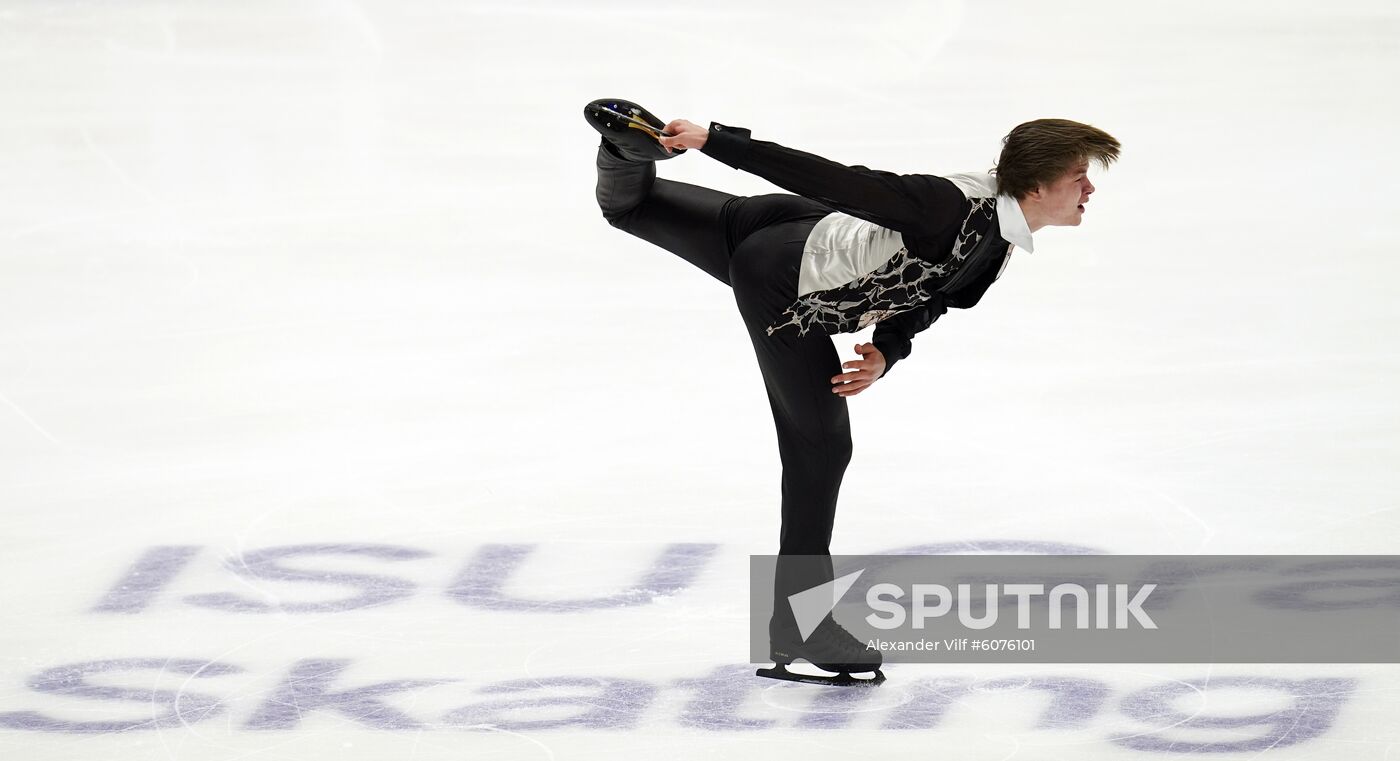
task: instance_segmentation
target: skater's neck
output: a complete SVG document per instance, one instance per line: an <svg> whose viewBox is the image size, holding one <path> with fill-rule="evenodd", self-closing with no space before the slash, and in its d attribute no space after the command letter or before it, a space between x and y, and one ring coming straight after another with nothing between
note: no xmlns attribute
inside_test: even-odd
<svg viewBox="0 0 1400 761"><path fill-rule="evenodd" d="M1024 200L1016 201L1021 208L1029 230L1032 234L1049 225L1049 221L1034 204L1029 204Z"/></svg>

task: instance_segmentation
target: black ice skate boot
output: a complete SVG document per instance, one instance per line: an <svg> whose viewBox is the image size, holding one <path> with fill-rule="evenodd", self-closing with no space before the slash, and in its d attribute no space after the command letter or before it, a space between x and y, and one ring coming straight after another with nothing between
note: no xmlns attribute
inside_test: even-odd
<svg viewBox="0 0 1400 761"><path fill-rule="evenodd" d="M757 675L770 678L836 686L878 686L886 680L880 668L884 659L878 650L869 649L828 615L804 642L798 629L781 624L776 618L770 621L771 656L775 663L772 669L758 669ZM799 659L804 660L824 671L835 672L835 676L802 674L788 671L786 666ZM858 678L851 674L868 674L871 676Z"/></svg>
<svg viewBox="0 0 1400 761"><path fill-rule="evenodd" d="M593 100L583 108L586 121L611 142L621 156L636 161L650 161L665 160L684 153L687 149L677 148L669 154L659 141L666 124L640 106L627 100L612 98Z"/></svg>
<svg viewBox="0 0 1400 761"><path fill-rule="evenodd" d="M619 154L617 146L605 137L600 137L596 163L597 171L596 198L605 219L611 224L622 229L627 215L645 200L656 179L657 171L655 162L651 160L637 161L629 159Z"/></svg>

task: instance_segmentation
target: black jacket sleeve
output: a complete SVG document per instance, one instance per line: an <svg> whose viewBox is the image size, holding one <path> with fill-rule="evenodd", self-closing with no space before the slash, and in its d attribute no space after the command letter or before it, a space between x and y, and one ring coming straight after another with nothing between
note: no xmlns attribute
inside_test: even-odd
<svg viewBox="0 0 1400 761"><path fill-rule="evenodd" d="M770 142L752 139L750 129L711 122L703 153L729 166L755 174L790 192L816 201L834 209L902 233L932 236L951 225L960 223L964 196L951 181L934 175L893 173L860 166L848 166Z"/></svg>
<svg viewBox="0 0 1400 761"><path fill-rule="evenodd" d="M886 375L896 362L908 356L912 351L912 339L915 334L926 329L950 308L966 309L976 305L993 282L999 279L1010 253L1004 255L1000 266L987 268L977 279L966 287L951 293L939 292L929 301L912 310L899 313L876 324L872 343L880 350L886 361L885 371L880 377Z"/></svg>
<svg viewBox="0 0 1400 761"><path fill-rule="evenodd" d="M912 339L915 334L926 329L948 310L944 294L936 294L932 299L911 310L899 313L877 323L873 336L872 342L881 353L886 361L886 368L881 378L888 374L895 364L912 353Z"/></svg>

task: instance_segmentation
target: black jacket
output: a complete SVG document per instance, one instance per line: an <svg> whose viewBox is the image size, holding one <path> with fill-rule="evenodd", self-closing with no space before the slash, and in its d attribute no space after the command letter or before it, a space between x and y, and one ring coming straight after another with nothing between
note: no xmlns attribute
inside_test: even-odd
<svg viewBox="0 0 1400 761"><path fill-rule="evenodd" d="M753 139L749 129L711 122L703 153L734 168L755 174L790 192L816 201L838 211L899 232L905 247L883 267L848 284L801 297L768 332L792 326L803 332L813 328L829 334L853 332L873 319L878 320L872 341L886 359L886 372L912 352L912 336L930 326L951 307L965 309L974 306L1003 270L1012 246L1000 235L995 194L967 193L948 178L922 174L897 174L856 165L848 166L770 142Z"/></svg>

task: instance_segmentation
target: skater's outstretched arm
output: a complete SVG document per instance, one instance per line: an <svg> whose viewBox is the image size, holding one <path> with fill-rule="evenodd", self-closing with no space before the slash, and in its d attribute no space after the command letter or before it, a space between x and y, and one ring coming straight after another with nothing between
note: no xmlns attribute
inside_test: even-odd
<svg viewBox="0 0 1400 761"><path fill-rule="evenodd" d="M848 166L811 154L766 141L752 139L749 129L712 122L708 130L688 120L678 119L669 123L664 130L671 136L660 139L665 148L694 147L725 164L757 175L788 191L817 201L840 211L902 233L934 236L951 225L961 224L964 195L951 181L938 176L921 174L899 174L858 165Z"/></svg>

